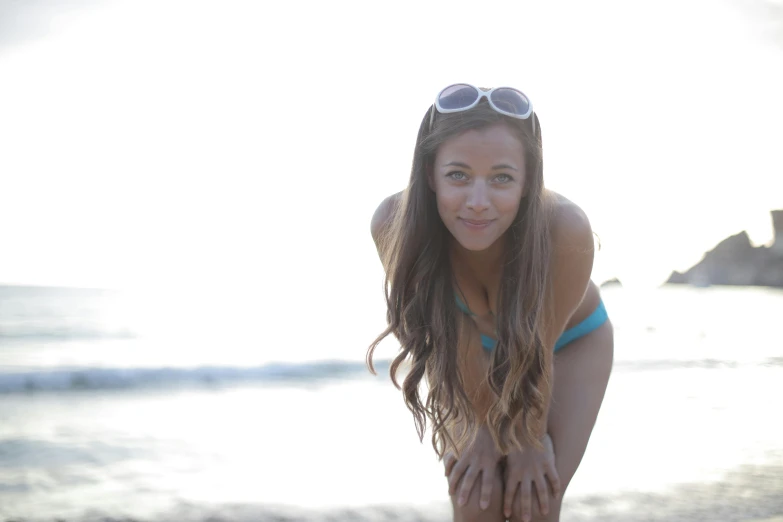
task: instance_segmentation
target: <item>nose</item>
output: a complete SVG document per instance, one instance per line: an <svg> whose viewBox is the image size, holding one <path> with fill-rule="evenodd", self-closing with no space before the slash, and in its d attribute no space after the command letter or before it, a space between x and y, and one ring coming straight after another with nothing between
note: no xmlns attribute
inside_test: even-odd
<svg viewBox="0 0 783 522"><path fill-rule="evenodd" d="M488 209L489 207L489 195L486 183L478 179L470 188L466 203L466 206L473 212L479 213Z"/></svg>

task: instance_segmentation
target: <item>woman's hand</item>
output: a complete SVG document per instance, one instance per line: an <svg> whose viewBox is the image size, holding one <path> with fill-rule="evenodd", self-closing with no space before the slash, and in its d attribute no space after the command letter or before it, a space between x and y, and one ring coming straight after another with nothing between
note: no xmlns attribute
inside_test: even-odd
<svg viewBox="0 0 783 522"><path fill-rule="evenodd" d="M480 473L481 477L480 507L483 511L489 507L491 497L493 480L498 463L502 456L497 450L487 427L483 425L478 431L475 441L463 453L459 460L449 451L445 456L445 474L448 478L450 496L455 495L459 484L459 494L457 502L461 506L465 505Z"/></svg>
<svg viewBox="0 0 783 522"><path fill-rule="evenodd" d="M532 492L534 487L537 494L541 515L547 515L549 510L549 484L554 498L560 494L559 477L555 467L555 462L553 446L550 436L546 434L541 440L543 451L530 447L526 447L521 450L513 450L507 457L504 499L504 513L507 518L512 517L512 506L515 494L520 489L520 505L522 520L526 522L530 521L532 517Z"/></svg>

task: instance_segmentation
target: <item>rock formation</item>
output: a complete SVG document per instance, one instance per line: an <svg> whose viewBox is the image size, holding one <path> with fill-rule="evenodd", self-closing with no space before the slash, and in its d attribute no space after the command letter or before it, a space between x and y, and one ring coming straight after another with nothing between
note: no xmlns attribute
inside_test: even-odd
<svg viewBox="0 0 783 522"><path fill-rule="evenodd" d="M776 210L771 212L776 241L769 247L753 247L747 232L741 232L722 241L712 250L706 253L701 261L684 273L673 272L666 284L690 284L698 286L721 285L758 286L783 287L783 210Z"/></svg>

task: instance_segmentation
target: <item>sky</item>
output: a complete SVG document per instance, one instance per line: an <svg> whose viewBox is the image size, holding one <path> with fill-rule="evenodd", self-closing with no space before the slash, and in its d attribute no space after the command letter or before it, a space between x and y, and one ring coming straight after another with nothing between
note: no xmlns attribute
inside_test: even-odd
<svg viewBox="0 0 783 522"><path fill-rule="evenodd" d="M0 201L0 283L223 292L261 292L274 298L269 307L301 308L302 294L347 311L357 300L378 299L382 274L369 233L369 219L380 200L406 186L418 124L440 88L453 82L516 86L529 95L542 122L546 184L584 207L601 242L593 279L620 277L625 285L658 285L674 269L685 270L724 237L746 229L758 245L771 240L770 209L783 208L783 89L781 3L768 1L686 0L634 3L617 0L500 2L491 5L447 1L378 3L145 0L86 0L63 5L52 2L10 3L0 9Z"/></svg>

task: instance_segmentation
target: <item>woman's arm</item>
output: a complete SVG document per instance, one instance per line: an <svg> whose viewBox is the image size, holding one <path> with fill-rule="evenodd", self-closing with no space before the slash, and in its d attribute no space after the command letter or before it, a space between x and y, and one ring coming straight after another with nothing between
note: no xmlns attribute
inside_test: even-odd
<svg viewBox="0 0 783 522"><path fill-rule="evenodd" d="M382 261L383 261L382 248L382 240L387 231L390 224L396 208L399 203L403 192L399 192L384 199L377 208L373 215L371 222L371 233L377 249Z"/></svg>
<svg viewBox="0 0 783 522"><path fill-rule="evenodd" d="M581 208L564 198L558 205L553 221L552 240L552 262L550 270L552 285L547 308L550 319L545 333L546 363L551 372L549 387L544 391L545 399L544 414L537 426L537 435L542 438L547 431L548 415L554 378L553 369L553 353L555 344L582 302L588 287L593 266L594 252L593 234L588 218Z"/></svg>

